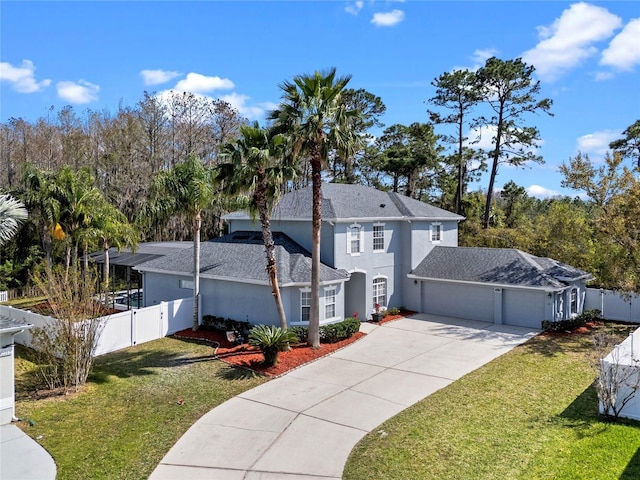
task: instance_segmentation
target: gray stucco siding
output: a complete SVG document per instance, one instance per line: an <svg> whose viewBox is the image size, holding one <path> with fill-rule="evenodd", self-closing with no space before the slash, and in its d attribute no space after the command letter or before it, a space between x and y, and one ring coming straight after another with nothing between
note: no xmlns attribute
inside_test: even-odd
<svg viewBox="0 0 640 480"><path fill-rule="evenodd" d="M436 245L445 246L457 246L458 242L458 232L457 234L458 225L457 221L412 221L411 226L411 246L409 250L411 253L410 257L411 269L415 268ZM441 239L438 241L431 241L431 226L435 223L441 225Z"/></svg>
<svg viewBox="0 0 640 480"><path fill-rule="evenodd" d="M184 298L188 298L193 296L193 289L180 288L180 280L184 280L189 282L193 280L193 276L177 275L168 275L164 273L145 272L143 275L143 285L144 305L149 306L159 304L164 301L169 301Z"/></svg>

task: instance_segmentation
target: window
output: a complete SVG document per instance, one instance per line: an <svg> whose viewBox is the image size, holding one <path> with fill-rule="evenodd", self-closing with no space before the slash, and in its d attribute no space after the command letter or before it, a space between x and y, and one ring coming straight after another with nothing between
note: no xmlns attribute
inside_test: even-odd
<svg viewBox="0 0 640 480"><path fill-rule="evenodd" d="M310 317L311 295L311 290L301 290L300 300L301 308L301 322L309 322Z"/></svg>
<svg viewBox="0 0 640 480"><path fill-rule="evenodd" d="M360 253L364 251L364 247L363 236L364 232L361 226L357 224L353 224L348 228L347 233L347 253L352 255Z"/></svg>
<svg viewBox="0 0 640 480"><path fill-rule="evenodd" d="M194 288L194 281L192 280L180 280L179 283L179 287L183 289L189 289L193 290Z"/></svg>
<svg viewBox="0 0 640 480"><path fill-rule="evenodd" d="M570 293L570 312L572 315L578 313L578 302L577 289L572 289Z"/></svg>
<svg viewBox="0 0 640 480"><path fill-rule="evenodd" d="M373 229L373 252L380 251L384 251L384 224L374 224Z"/></svg>
<svg viewBox="0 0 640 480"><path fill-rule="evenodd" d="M387 306L386 289L387 291L387 282L386 278L381 277L373 279L373 303L374 309L376 304L381 308Z"/></svg>
<svg viewBox="0 0 640 480"><path fill-rule="evenodd" d="M325 312L324 319L330 319L336 316L336 287L326 288L324 294L324 300Z"/></svg>
<svg viewBox="0 0 640 480"><path fill-rule="evenodd" d="M434 242L439 242L441 241L442 231L442 225L439 223L434 223L432 224L431 225L431 241Z"/></svg>

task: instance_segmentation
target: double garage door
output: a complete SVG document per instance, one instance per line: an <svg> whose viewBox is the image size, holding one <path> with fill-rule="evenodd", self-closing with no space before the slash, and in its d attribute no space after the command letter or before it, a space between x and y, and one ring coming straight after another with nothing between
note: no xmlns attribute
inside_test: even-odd
<svg viewBox="0 0 640 480"><path fill-rule="evenodd" d="M544 291L497 287L490 285L483 285L430 281L422 281L421 302L423 313L435 314L474 320L540 329L541 323L545 316L545 309L546 295Z"/></svg>

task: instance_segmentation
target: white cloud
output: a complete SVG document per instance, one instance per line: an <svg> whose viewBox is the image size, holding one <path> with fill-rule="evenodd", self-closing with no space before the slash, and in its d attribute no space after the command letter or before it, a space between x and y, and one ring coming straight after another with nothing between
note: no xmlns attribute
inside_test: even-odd
<svg viewBox="0 0 640 480"><path fill-rule="evenodd" d="M578 65L585 59L596 54L598 50L593 44L611 37L616 29L620 27L622 23L621 19L604 8L581 2L572 5L557 18L551 26L542 26L538 27L540 42L532 49L525 52L522 57L525 62L535 67L539 78L549 81L554 81Z"/></svg>
<svg viewBox="0 0 640 480"><path fill-rule="evenodd" d="M174 71L158 70L143 70L139 73L143 78L144 84L148 86L152 85L156 85L165 83L179 76L181 73Z"/></svg>
<svg viewBox="0 0 640 480"><path fill-rule="evenodd" d="M380 13L375 13L371 21L374 25L383 27L394 26L403 21L405 15L402 10L395 9L390 12Z"/></svg>
<svg viewBox="0 0 640 480"><path fill-rule="evenodd" d="M83 80L79 80L78 82L68 81L59 81L56 85L58 96L64 100L76 104L82 104L91 102L98 99L97 95L100 88L99 86Z"/></svg>
<svg viewBox="0 0 640 480"><path fill-rule="evenodd" d="M526 188L526 193L530 196L538 198L545 198L561 196L560 192L538 185L531 185Z"/></svg>
<svg viewBox="0 0 640 480"><path fill-rule="evenodd" d="M0 80L8 81L12 86L14 90L20 93L34 93L47 87L51 84L51 80L47 79L37 82L35 79L35 67L32 61L28 60L23 60L21 66L16 67L7 62L0 62Z"/></svg>
<svg viewBox="0 0 640 480"><path fill-rule="evenodd" d="M253 105L248 105L247 103L251 97L241 94L234 93L228 94L219 98L228 103L238 111L243 116L249 119L254 120L263 118L266 111L270 111L277 108L277 104L269 102L261 103Z"/></svg>
<svg viewBox="0 0 640 480"><path fill-rule="evenodd" d="M363 7L364 5L364 1L360 0L356 1L352 4L350 4L345 7L345 11L350 14L355 15L357 15Z"/></svg>
<svg viewBox="0 0 640 480"><path fill-rule="evenodd" d="M226 90L234 88L234 83L228 79L223 79L217 76L211 77L192 72L188 74L185 79L179 81L174 88L176 90L199 94L207 93L216 90L222 89Z"/></svg>
<svg viewBox="0 0 640 480"><path fill-rule="evenodd" d="M577 150L584 154L595 155L603 157L609 150L609 143L621 137L622 133L610 130L604 130L580 136L577 140Z"/></svg>
<svg viewBox="0 0 640 480"><path fill-rule="evenodd" d="M600 64L610 66L620 70L630 71L634 66L640 64L640 17L630 21L616 37L615 36L609 45L602 53Z"/></svg>

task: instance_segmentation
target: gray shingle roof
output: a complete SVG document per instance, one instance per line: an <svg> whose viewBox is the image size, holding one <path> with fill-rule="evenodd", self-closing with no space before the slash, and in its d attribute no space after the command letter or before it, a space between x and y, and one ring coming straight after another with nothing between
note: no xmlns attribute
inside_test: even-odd
<svg viewBox="0 0 640 480"><path fill-rule="evenodd" d="M3 315L0 315L0 331L9 333L13 332L17 332L24 329L28 329L34 326L23 321L13 319Z"/></svg>
<svg viewBox="0 0 640 480"><path fill-rule="evenodd" d="M392 192L384 192L367 186L346 184L324 183L322 187L323 196L322 207L322 216L323 220L339 221L343 219L381 219L406 218L436 220L462 220L464 217L417 200ZM310 220L312 211L312 187L308 187L285 194L273 211L272 219L295 220ZM234 212L224 217L225 219L248 218L248 214L244 212Z"/></svg>
<svg viewBox="0 0 640 480"><path fill-rule="evenodd" d="M238 231L201 244L200 266L201 278L220 278L269 284L269 280L265 269L266 265L265 249L261 232ZM309 283L311 279L311 254L283 233L273 232L276 249L278 280L281 286L294 283ZM143 263L135 268L141 271L160 271L177 274L193 275L193 247ZM320 276L322 283L347 279L349 275L346 271L334 269L321 263Z"/></svg>
<svg viewBox="0 0 640 480"><path fill-rule="evenodd" d="M452 247L436 246L411 273L417 277L487 283L507 285L535 287L556 289L564 287L563 280L576 280L580 278L591 279L591 274L549 258L537 257L516 249L483 248L475 247Z"/></svg>

